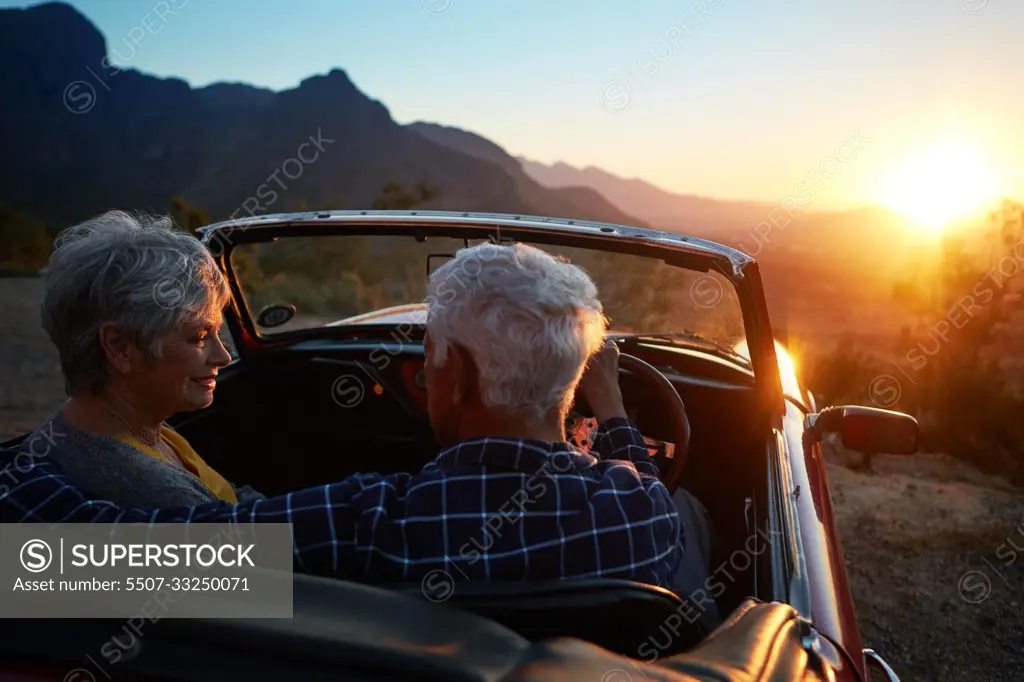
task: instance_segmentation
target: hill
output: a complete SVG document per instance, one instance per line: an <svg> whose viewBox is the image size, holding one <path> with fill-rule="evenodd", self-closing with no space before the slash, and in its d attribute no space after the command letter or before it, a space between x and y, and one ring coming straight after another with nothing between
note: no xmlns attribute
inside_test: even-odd
<svg viewBox="0 0 1024 682"><path fill-rule="evenodd" d="M592 165L581 169L562 162L546 165L521 157L517 157L525 173L542 185L551 188L580 186L593 188L618 207L664 229L700 231L729 231L745 225L756 225L773 206L765 203L727 201L693 195L686 195L669 192L639 178L626 179Z"/></svg>

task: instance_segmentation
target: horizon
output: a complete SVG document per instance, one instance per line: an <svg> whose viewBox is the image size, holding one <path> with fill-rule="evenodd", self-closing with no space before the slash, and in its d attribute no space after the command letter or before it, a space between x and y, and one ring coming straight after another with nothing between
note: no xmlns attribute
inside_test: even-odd
<svg viewBox="0 0 1024 682"><path fill-rule="evenodd" d="M912 0L897 7L880 0L843 7L819 7L809 0L756 3L751 0L651 1L640 9L610 6L594 12L579 0L548 6L533 0L512 7L475 5L459 0L410 0L385 6L311 0L298 11L284 2L253 7L229 0L214 5L185 0L140 3L129 11L111 0L66 1L101 31L113 62L162 78L178 78L197 89L216 83L238 83L279 92L297 87L302 80L340 68L367 97L380 101L399 124L423 121L470 131L496 143L511 155L550 165L560 162L577 169L595 168L627 180L641 180L667 192L722 201L777 203L836 153L843 140L857 134L869 141L860 155L827 178L809 212L880 207L899 211L888 180L949 144L969 150L971 163L950 162L986 170L999 194L985 193L986 200L1024 196L1024 96L999 86L1024 73L1024 47L1016 43L1012 28L1024 15L1024 7L1001 0ZM507 82L531 89L509 105ZM0 1L0 8L25 8L48 3ZM912 192L942 194L946 187L925 187ZM327 16L334 17L342 33L331 33ZM247 37L222 47L224 35ZM302 37L298 51L290 35ZM387 41L376 39L386 26Z"/></svg>

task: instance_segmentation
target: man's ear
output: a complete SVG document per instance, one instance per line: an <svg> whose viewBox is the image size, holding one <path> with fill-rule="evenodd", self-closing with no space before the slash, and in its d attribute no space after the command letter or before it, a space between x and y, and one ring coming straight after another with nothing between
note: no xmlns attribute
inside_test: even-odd
<svg viewBox="0 0 1024 682"><path fill-rule="evenodd" d="M98 339L107 361L114 370L123 373L128 373L132 366L132 351L135 345L122 330L112 323L106 322L101 324L98 330Z"/></svg>
<svg viewBox="0 0 1024 682"><path fill-rule="evenodd" d="M449 344L448 362L452 365L450 370L453 383L453 402L457 404L465 404L478 389L477 379L478 373L472 357L466 348L458 344Z"/></svg>

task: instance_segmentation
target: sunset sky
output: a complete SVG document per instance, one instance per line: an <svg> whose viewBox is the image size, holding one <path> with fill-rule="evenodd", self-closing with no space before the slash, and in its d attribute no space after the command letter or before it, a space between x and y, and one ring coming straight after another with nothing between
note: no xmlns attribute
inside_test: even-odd
<svg viewBox="0 0 1024 682"><path fill-rule="evenodd" d="M342 67L366 94L385 103L397 121L428 120L473 130L504 146L509 152L545 162L563 161L577 166L596 165L622 176L639 176L674 192L778 201L853 133L870 140L850 161L831 168L818 202L821 208L886 200L905 165L925 166L943 144L962 150L1004 190L1024 195L1024 41L1020 40L1024 3L1016 0L674 0L257 0L167 0L177 12L161 20L152 11L156 0L77 0L72 3L106 34L109 49L131 66L157 75L181 77L196 86L227 80L287 90L311 75ZM914 192L944 191L927 182ZM135 45L126 37L144 32Z"/></svg>

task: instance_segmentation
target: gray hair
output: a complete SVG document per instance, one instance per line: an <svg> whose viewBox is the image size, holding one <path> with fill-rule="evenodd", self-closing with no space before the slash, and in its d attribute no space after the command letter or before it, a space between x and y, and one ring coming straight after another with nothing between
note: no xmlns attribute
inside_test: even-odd
<svg viewBox="0 0 1024 682"><path fill-rule="evenodd" d="M454 259L432 273L428 283L428 328L438 366L444 364L449 344L455 343L467 349L478 369L482 399L485 404L542 416L555 407L566 409L589 357L600 348L607 325L594 283L584 271L537 248L521 244L502 246L488 243L459 250Z"/></svg>
<svg viewBox="0 0 1024 682"><path fill-rule="evenodd" d="M108 322L118 325L148 357L161 358L161 338L167 333L212 309L221 310L229 298L228 284L205 246L191 234L176 230L170 217L111 211L65 230L57 237L48 266L44 271L44 293L41 311L42 325L58 350L68 395L100 392L109 381L104 352L99 341L99 325Z"/></svg>

